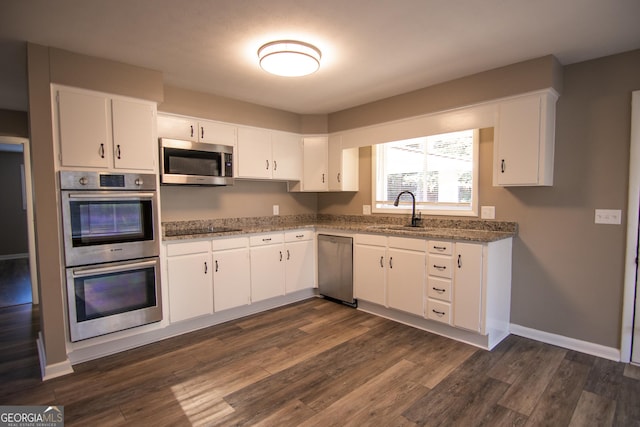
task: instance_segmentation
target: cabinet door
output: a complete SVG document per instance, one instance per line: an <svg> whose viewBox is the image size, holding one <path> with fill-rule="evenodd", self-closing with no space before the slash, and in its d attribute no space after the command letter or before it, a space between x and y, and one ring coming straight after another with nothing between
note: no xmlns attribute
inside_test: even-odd
<svg viewBox="0 0 640 427"><path fill-rule="evenodd" d="M304 161L303 162L303 191L328 191L328 170L327 166L328 160L328 141L327 137L306 137L303 142Z"/></svg>
<svg viewBox="0 0 640 427"><path fill-rule="evenodd" d="M215 122L211 121L201 120L198 123L198 135L197 135L199 142L225 145L236 146L236 127L228 124Z"/></svg>
<svg viewBox="0 0 640 427"><path fill-rule="evenodd" d="M342 149L341 136L330 136L328 142L328 183L329 191L358 191L359 187L359 148Z"/></svg>
<svg viewBox="0 0 640 427"><path fill-rule="evenodd" d="M154 171L156 163L157 144L154 134L156 122L154 104L127 100L113 99L112 104L113 136L113 147L114 167L124 169L147 170Z"/></svg>
<svg viewBox="0 0 640 427"><path fill-rule="evenodd" d="M108 110L109 102L108 98L98 95L60 90L58 94L58 112L61 158L61 166L95 167L108 168L111 160L111 139Z"/></svg>
<svg viewBox="0 0 640 427"><path fill-rule="evenodd" d="M245 128L240 127L238 130L238 150L235 161L238 166L238 171L237 176L243 178L254 178L269 179L272 175L273 162L271 156L271 136L269 132L261 129Z"/></svg>
<svg viewBox="0 0 640 427"><path fill-rule="evenodd" d="M198 125L195 119L183 117L159 114L157 120L157 132L159 138L168 138L192 141L197 143L198 139Z"/></svg>
<svg viewBox="0 0 640 427"><path fill-rule="evenodd" d="M306 240L308 241L292 242L285 245L286 274L285 285L287 294L299 290L313 288L314 284L315 271L314 267L315 263L314 248L313 240Z"/></svg>
<svg viewBox="0 0 640 427"><path fill-rule="evenodd" d="M388 306L403 311L421 316L424 314L423 306L424 294L425 272L426 258L425 253L389 248L387 252L388 257L387 284L387 298Z"/></svg>
<svg viewBox="0 0 640 427"><path fill-rule="evenodd" d="M302 163L303 159L302 140L300 135L281 132L272 132L272 141L273 179L300 181L302 174Z"/></svg>
<svg viewBox="0 0 640 427"><path fill-rule="evenodd" d="M213 313L213 293L212 280L211 257L209 253L203 253L167 258L167 268L169 287L169 303L170 321L175 322Z"/></svg>
<svg viewBox="0 0 640 427"><path fill-rule="evenodd" d="M459 243L455 243L454 262L455 266L454 281L453 310L454 314L453 318L453 322L456 327L464 328L480 333L481 323L483 260L483 247L481 244Z"/></svg>
<svg viewBox="0 0 640 427"><path fill-rule="evenodd" d="M250 266L249 249L244 248L240 249L213 252L213 272L214 308L216 312L239 306L250 304L251 300L251 285Z"/></svg>
<svg viewBox="0 0 640 427"><path fill-rule="evenodd" d="M284 295L285 291L285 272L284 245L278 244L251 248L251 300L254 302Z"/></svg>
<svg viewBox="0 0 640 427"><path fill-rule="evenodd" d="M500 105L496 139L496 151L495 162L497 185L537 185L539 177L540 123L541 117L541 96L524 97L504 102Z"/></svg>
<svg viewBox="0 0 640 427"><path fill-rule="evenodd" d="M386 251L384 247L363 245L355 245L354 262L354 292L356 298L382 305L386 305L385 279L386 265Z"/></svg>

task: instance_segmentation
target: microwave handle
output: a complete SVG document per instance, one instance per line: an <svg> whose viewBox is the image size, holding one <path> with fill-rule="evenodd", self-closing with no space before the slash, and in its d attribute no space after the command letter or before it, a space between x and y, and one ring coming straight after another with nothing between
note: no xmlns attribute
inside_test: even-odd
<svg viewBox="0 0 640 427"><path fill-rule="evenodd" d="M68 197L71 199L102 199L106 198L119 199L129 199L134 198L138 199L143 198L151 198L155 197L155 193L141 192L119 192L114 194L110 194L82 193L70 193Z"/></svg>
<svg viewBox="0 0 640 427"><path fill-rule="evenodd" d="M139 269L156 265L157 261L155 260L149 260L135 263L131 263L121 264L117 266L103 267L91 268L83 267L71 270L74 278L79 278L88 276L92 276L98 274L102 274L114 272L123 271L134 269Z"/></svg>

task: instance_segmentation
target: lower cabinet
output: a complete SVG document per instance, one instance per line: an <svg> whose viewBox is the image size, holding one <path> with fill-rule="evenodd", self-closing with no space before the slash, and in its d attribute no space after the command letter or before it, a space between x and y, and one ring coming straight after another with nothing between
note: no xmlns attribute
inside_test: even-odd
<svg viewBox="0 0 640 427"><path fill-rule="evenodd" d="M391 308L422 316L424 312L423 307L423 300L425 273L425 252L426 242L421 239L415 239L362 234L356 235L355 244L354 267L354 285L356 298L361 299Z"/></svg>
<svg viewBox="0 0 640 427"><path fill-rule="evenodd" d="M213 313L213 295L210 241L197 241L193 242L171 244L167 246L167 274L169 285L169 314L171 323Z"/></svg>
<svg viewBox="0 0 640 427"><path fill-rule="evenodd" d="M212 242L213 256L213 299L215 312L250 304L251 302L251 283L250 264L249 239L244 237L241 238L215 239Z"/></svg>

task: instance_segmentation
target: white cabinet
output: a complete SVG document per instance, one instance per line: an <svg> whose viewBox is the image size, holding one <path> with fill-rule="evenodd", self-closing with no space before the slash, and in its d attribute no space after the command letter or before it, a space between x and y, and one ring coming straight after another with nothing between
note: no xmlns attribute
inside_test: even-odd
<svg viewBox="0 0 640 427"><path fill-rule="evenodd" d="M511 279L511 258L512 238L485 243L439 241L428 241L427 269L428 273L426 294L427 304L425 317L460 328L489 336L489 349L509 334Z"/></svg>
<svg viewBox="0 0 640 427"><path fill-rule="evenodd" d="M339 135L331 135L328 140L328 187L329 191L359 191L359 147L343 149L342 144L342 137Z"/></svg>
<svg viewBox="0 0 640 427"><path fill-rule="evenodd" d="M300 290L312 288L315 286L315 255L313 233L311 230L294 230L285 232L285 290L286 294Z"/></svg>
<svg viewBox="0 0 640 427"><path fill-rule="evenodd" d="M368 235L356 235L354 261L354 279L355 297L381 305L421 316L423 312L423 298L425 275L425 241L420 239L413 239Z"/></svg>
<svg viewBox="0 0 640 427"><path fill-rule="evenodd" d="M214 310L218 312L224 310L249 304L251 303L251 283L249 241L247 237L218 238L212 241L213 271Z"/></svg>
<svg viewBox="0 0 640 427"><path fill-rule="evenodd" d="M455 255L454 259L455 265L455 278L453 299L454 303L454 309L453 322L454 326L470 330L477 332L481 332L482 326L482 308L483 246L479 244L462 243L458 242L455 245Z"/></svg>
<svg viewBox="0 0 640 427"><path fill-rule="evenodd" d="M155 121L156 107L155 103L139 100L127 99L94 92L68 88L55 88L56 105L54 109L55 119L58 129L60 166L65 167L82 167L112 169L123 169L149 171L155 171L157 147L155 135Z"/></svg>
<svg viewBox="0 0 640 427"><path fill-rule="evenodd" d="M386 252L386 237L373 235L360 234L355 236L354 255L354 297L360 299L384 306L387 306L386 297L386 267L387 263Z"/></svg>
<svg viewBox="0 0 640 427"><path fill-rule="evenodd" d="M425 279L425 264L426 260L424 240L393 237L389 237L387 253L388 259L387 282L387 301L389 307L420 316L424 314L423 305L423 298Z"/></svg>
<svg viewBox="0 0 640 427"><path fill-rule="evenodd" d="M255 235L250 237L251 269L251 301L255 302L283 295L285 294L285 258L283 241L284 237L283 233L271 233L267 234Z"/></svg>
<svg viewBox="0 0 640 427"><path fill-rule="evenodd" d="M302 191L326 191L329 189L328 180L328 137L305 137L303 140L303 172Z"/></svg>
<svg viewBox="0 0 640 427"><path fill-rule="evenodd" d="M209 240L183 243L172 243L167 245L167 274L169 290L169 316L171 323L213 313L213 296L211 258Z"/></svg>
<svg viewBox="0 0 640 427"><path fill-rule="evenodd" d="M238 132L238 154L236 159L238 166L238 178L245 178L288 180L300 180L301 174L302 150L302 143L299 135L282 132L274 132L264 129L239 127Z"/></svg>
<svg viewBox="0 0 640 427"><path fill-rule="evenodd" d="M558 96L556 92L551 89L545 91L510 99L500 102L498 109L498 116L494 138L494 165L493 182L494 186L549 186L553 184L554 149L555 129L555 107Z"/></svg>
<svg viewBox="0 0 640 427"><path fill-rule="evenodd" d="M166 114L158 114L157 125L158 133L158 137L169 138L197 142L218 144L236 146L236 126L229 124L189 117Z"/></svg>

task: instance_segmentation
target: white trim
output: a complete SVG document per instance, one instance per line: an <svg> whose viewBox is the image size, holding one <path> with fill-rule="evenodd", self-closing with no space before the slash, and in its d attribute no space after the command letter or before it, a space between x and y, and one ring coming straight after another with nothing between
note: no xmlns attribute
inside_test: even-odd
<svg viewBox="0 0 640 427"><path fill-rule="evenodd" d="M50 365L47 365L46 360L46 354L44 348L42 332L39 331L37 341L36 339L41 371L41 377L43 381L49 380L58 377L73 373L74 371L69 359L67 358L65 361Z"/></svg>
<svg viewBox="0 0 640 427"><path fill-rule="evenodd" d="M0 261L11 260L16 259L20 259L29 258L29 254L27 253L21 253L17 254L14 254L0 255Z"/></svg>
<svg viewBox="0 0 640 427"><path fill-rule="evenodd" d="M593 343L563 336L529 328L511 323L509 331L513 334L545 343L588 354L610 360L616 361L620 361L620 350L612 347L608 347Z"/></svg>
<svg viewBox="0 0 640 427"><path fill-rule="evenodd" d="M623 291L621 337L621 361L627 363L631 360L632 346L632 339L634 331L634 303L636 291L636 274L637 266L635 261L638 242L638 218L640 211L640 91L634 91L632 95L630 153L627 213L627 219L624 284ZM636 363L640 360L640 355L637 355Z"/></svg>

